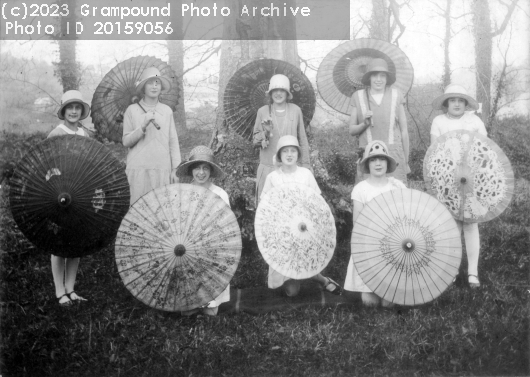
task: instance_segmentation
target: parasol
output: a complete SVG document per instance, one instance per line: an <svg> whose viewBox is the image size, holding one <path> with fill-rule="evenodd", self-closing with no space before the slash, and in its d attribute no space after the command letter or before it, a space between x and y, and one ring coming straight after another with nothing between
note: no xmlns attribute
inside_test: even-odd
<svg viewBox="0 0 530 377"><path fill-rule="evenodd" d="M389 70L396 74L396 81L393 85L404 95L409 91L413 81L413 68L407 56L398 47L383 40L360 38L343 43L326 55L319 67L317 74L317 86L320 94L326 103L336 110L347 115L351 114L350 101L354 92L365 87L361 82L363 76L366 70L366 66L373 58L383 58L388 64Z"/></svg>
<svg viewBox="0 0 530 377"><path fill-rule="evenodd" d="M227 84L224 93L223 102L225 118L228 125L240 135L251 140L258 109L269 103L266 95L271 77L276 74L283 74L289 78L293 98L291 102L297 105L301 108L306 127L311 120L315 111L316 99L313 88L308 78L295 66L284 61L272 59L259 59L248 64L239 69L231 78Z"/></svg>
<svg viewBox="0 0 530 377"><path fill-rule="evenodd" d="M158 188L146 194L134 203L123 220L115 244L116 261L119 273L127 289L138 299L149 306L166 311L182 311L197 308L216 298L228 285L237 268L241 254L242 242L239 228L235 215L222 199L211 191L202 187L188 184L175 184Z"/></svg>
<svg viewBox="0 0 530 377"><path fill-rule="evenodd" d="M178 103L179 95L179 80L169 65L161 60L151 56L137 56L124 61L115 66L111 71L107 73L96 89L92 100L91 109L92 122L99 133L111 141L117 142L121 143L123 134L123 115L128 106L133 103L133 99L136 95L135 85L144 70L149 67L155 67L160 71L161 75L170 79L171 83L171 89L166 93L160 95L160 102L166 104L175 112Z"/></svg>
<svg viewBox="0 0 530 377"><path fill-rule="evenodd" d="M113 156L111 151L99 142L88 138L74 135L65 135L48 139L30 149L17 165L15 172L10 181L10 205L13 217L23 234L38 247L61 257L77 257L87 255L100 249L112 242L121 221L129 206L129 186L123 164Z"/></svg>
<svg viewBox="0 0 530 377"><path fill-rule="evenodd" d="M424 177L428 191L445 205L453 215L455 219L468 223L489 221L502 213L510 203L514 190L514 175L509 160L497 144L490 139L477 133L459 130L447 133L437 138L435 143L429 147L424 160Z"/></svg>
<svg viewBox="0 0 530 377"><path fill-rule="evenodd" d="M321 272L327 265L332 258L336 243L336 234L335 223L330 208L320 194L305 185L289 183L273 188L262 197L257 210L255 220L255 229L258 246L266 262L274 269L285 276L295 279L302 279L309 278Z"/></svg>
<svg viewBox="0 0 530 377"><path fill-rule="evenodd" d="M447 209L433 197L420 191L408 189L390 191L377 196L364 206L356 222L352 233L351 250L356 269L365 284L377 295L391 302L402 305L416 305L428 302L439 296L451 283L457 274L461 259L461 239L456 223Z"/></svg>

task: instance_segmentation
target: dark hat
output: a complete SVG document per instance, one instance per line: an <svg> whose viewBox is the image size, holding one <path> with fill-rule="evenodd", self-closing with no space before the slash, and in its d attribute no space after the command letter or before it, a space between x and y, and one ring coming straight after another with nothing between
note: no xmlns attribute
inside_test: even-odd
<svg viewBox="0 0 530 377"><path fill-rule="evenodd" d="M178 167L176 173L178 177L182 177L191 176L191 174L188 170L191 165L202 162L207 163L211 166L212 170L210 177L213 178L222 178L225 174L221 167L217 165L213 151L209 148L205 146L197 146L191 150L189 156L188 161L181 163Z"/></svg>

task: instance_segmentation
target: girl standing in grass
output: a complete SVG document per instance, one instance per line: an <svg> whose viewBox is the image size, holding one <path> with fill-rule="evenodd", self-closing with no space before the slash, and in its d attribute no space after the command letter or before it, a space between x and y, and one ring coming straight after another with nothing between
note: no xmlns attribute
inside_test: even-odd
<svg viewBox="0 0 530 377"><path fill-rule="evenodd" d="M76 90L71 90L64 93L61 99L61 105L57 114L58 118L64 121L49 133L48 138L65 135L77 135L85 137L89 137L88 133L84 130L80 121L88 117L90 110L90 106L84 101L81 93ZM86 301L86 299L80 296L74 291L74 287L80 258L65 258L55 255L51 255L51 263L56 295L58 301L61 306L71 306L73 301Z"/></svg>
<svg viewBox="0 0 530 377"><path fill-rule="evenodd" d="M393 190L407 188L402 182L395 178L387 176L387 174L394 172L397 165L396 160L390 156L386 143L376 140L371 142L366 146L363 157L359 165L361 172L369 175L367 179L358 183L354 188L351 195L353 206L353 219L354 227L358 217L365 205L380 194ZM381 298L374 293L365 285L356 268L354 262L354 258L352 254L348 265L347 274L344 285L345 290L357 292L361 292L362 301L365 306L376 306L380 304L385 307L393 306L390 302Z"/></svg>
<svg viewBox="0 0 530 377"><path fill-rule="evenodd" d="M396 81L395 74L388 69L388 63L383 59L377 58L370 61L367 67L367 71L362 78L362 82L367 88L355 92L352 97L352 110L349 131L352 136L359 136L359 147L363 148L374 140L384 141L390 148L389 152L397 160L397 167L391 175L406 183L410 170L408 166L409 152L409 139L406 116L403 104L405 100L399 90L390 86ZM358 167L356 178L356 183L367 178Z"/></svg>
<svg viewBox="0 0 530 377"><path fill-rule="evenodd" d="M276 169L272 163L278 141L283 135L291 135L298 140L302 154L300 158L301 165L310 169L309 150L309 146L305 130L301 109L296 104L288 103L293 97L290 91L290 81L285 75L277 74L270 79L269 88L267 92L269 104L261 107L258 111L254 127L253 140L253 144L260 147L260 162L257 173L256 194L256 207L258 203L268 174Z"/></svg>
<svg viewBox="0 0 530 377"><path fill-rule="evenodd" d="M230 207L229 198L228 194L221 188L215 185L211 180L213 178L222 178L225 174L221 168L216 163L214 155L212 150L205 146L197 146L191 150L188 161L180 165L177 169L176 173L178 178L188 177L192 177L191 184L203 187L215 193ZM219 305L230 300L230 286L228 285L222 293L204 307L181 312L182 315L188 316L201 311L205 314L210 315L217 315Z"/></svg>
<svg viewBox="0 0 530 377"><path fill-rule="evenodd" d="M274 156L274 161L280 164L280 168L270 173L266 178L261 195L263 195L273 188L284 184L295 183L306 185L320 194L320 189L313 175L309 169L297 166L297 161L302 158L303 153L296 137L291 135L286 135L278 139L276 153ZM268 287L274 289L283 286L285 291L286 295L290 297L298 294L300 289L300 281L286 277L269 266L268 279ZM326 290L334 294L339 295L343 292L339 284L331 279L320 274L318 274L310 278L323 285Z"/></svg>
<svg viewBox="0 0 530 377"><path fill-rule="evenodd" d="M127 157L126 172L130 187L130 201L131 205L144 194L154 189L168 184L177 182L176 170L181 160L178 138L171 108L159 101L160 94L169 91L171 87L169 79L161 75L159 70L153 66L145 69L136 85L136 91L142 98L139 102L129 106L124 115L123 138L123 145L129 149Z"/></svg>
<svg viewBox="0 0 530 377"><path fill-rule="evenodd" d="M481 134L487 137L487 131L481 119L472 112L466 112L466 110L477 110L479 107L477 101L468 95L466 90L461 85L451 84L446 87L443 95L436 98L433 102L433 108L436 110L443 110L444 114L439 115L434 118L431 129L431 145L435 142L438 137L448 132L458 130L464 130ZM480 251L480 243L478 223L465 223L456 219L459 230L464 233L465 242L468 261L468 282L471 288L475 288L480 287L480 282L478 278L478 263Z"/></svg>

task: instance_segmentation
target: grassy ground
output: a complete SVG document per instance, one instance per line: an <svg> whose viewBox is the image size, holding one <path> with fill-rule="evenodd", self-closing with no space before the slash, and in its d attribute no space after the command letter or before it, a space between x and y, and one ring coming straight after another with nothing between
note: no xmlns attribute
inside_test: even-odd
<svg viewBox="0 0 530 377"><path fill-rule="evenodd" d="M313 307L253 316L245 313L186 318L148 308L132 297L119 279L111 247L81 260L76 289L91 301L68 308L58 307L54 294L49 256L32 247L18 231L12 220L7 204L8 184L4 183L0 192L1 306L1 375L108 376L346 376L355 375L436 376L459 375L529 375L529 337L530 243L528 233L530 229L530 187L527 176L528 148L519 138L528 136L524 128L518 129L518 138L506 133L500 143L504 150L515 144L518 149L514 156L517 178L516 193L510 206L499 218L480 226L482 251L479 268L483 287L477 290L468 289L464 276L466 268L465 258L457 282L434 302L417 308L400 308L392 310L365 309L354 304L335 307ZM239 288L265 286L266 265L252 243L248 242L245 246L241 263L231 284ZM341 242L325 273L343 282L349 251L348 242ZM347 141L339 134L329 131L328 136L334 151L324 149L323 154L327 159L337 150L348 152ZM208 140L206 134L196 134L197 138ZM197 144L198 139L191 137L189 144Z"/></svg>

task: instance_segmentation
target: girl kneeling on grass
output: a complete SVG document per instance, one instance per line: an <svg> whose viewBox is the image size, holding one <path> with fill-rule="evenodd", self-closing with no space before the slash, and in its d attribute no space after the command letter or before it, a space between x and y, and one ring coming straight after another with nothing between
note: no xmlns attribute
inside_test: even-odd
<svg viewBox="0 0 530 377"><path fill-rule="evenodd" d="M301 157L301 150L297 137L290 135L285 135L278 140L274 164L280 163L280 168L267 175L260 199L271 189L283 184L294 183L304 184L319 193L321 192L317 183L313 175L309 169L297 166L297 162ZM300 288L300 284L299 280L291 279L279 273L269 266L268 279L268 287L274 289L283 285L286 295L290 297L295 296L299 293ZM326 290L334 294L339 295L343 292L339 284L334 281L330 278L318 274L310 278L323 285Z"/></svg>
<svg viewBox="0 0 530 377"><path fill-rule="evenodd" d="M370 174L367 179L358 183L354 188L351 195L353 206L353 220L354 226L358 217L365 205L377 196L388 191L407 188L400 180L386 175L395 171L397 165L396 160L389 155L388 149L385 143L378 140L369 143L365 149L363 158L359 164L360 171L365 174ZM357 292L362 292L362 303L367 306L376 306L380 304L385 307L389 307L393 304L386 300L381 298L374 293L365 285L356 268L354 262L352 254L349 262L344 287L345 290Z"/></svg>
<svg viewBox="0 0 530 377"><path fill-rule="evenodd" d="M431 145L435 142L438 137L448 132L458 130L464 130L478 133L487 136L487 131L481 119L472 112L467 112L464 110L477 110L479 106L475 99L469 96L464 88L459 85L451 84L446 87L444 94L436 98L433 102L433 108L437 110L443 110L444 114L439 115L434 118L431 129ZM480 282L478 278L478 264L480 249L480 244L478 223L466 223L456 220L459 230L464 233L464 236L468 261L468 282L471 288L475 288L480 287Z"/></svg>
<svg viewBox="0 0 530 377"><path fill-rule="evenodd" d="M88 117L90 110L90 106L83 101L82 94L76 90L71 90L64 93L61 99L61 105L57 114L59 119L64 121L49 133L48 138L70 134L88 137L90 136L82 127L80 121ZM71 306L73 301L86 301L86 299L78 295L74 290L74 286L78 269L80 258L65 258L55 255L51 255L51 263L56 295L61 306Z"/></svg>
<svg viewBox="0 0 530 377"><path fill-rule="evenodd" d="M221 188L212 183L211 178L222 178L225 174L221 168L216 164L214 155L212 150L205 146L197 146L191 150L188 161L182 164L177 168L176 172L177 178L192 177L191 185L196 185L208 189L218 195L230 208L229 198L228 194ZM188 316L200 311L207 315L217 315L219 305L230 300L230 288L229 284L220 295L203 307L181 312L182 315Z"/></svg>

